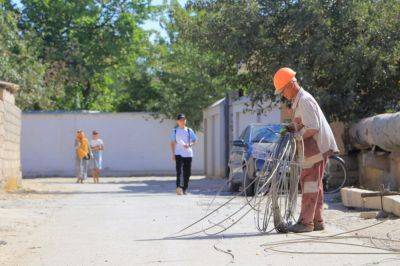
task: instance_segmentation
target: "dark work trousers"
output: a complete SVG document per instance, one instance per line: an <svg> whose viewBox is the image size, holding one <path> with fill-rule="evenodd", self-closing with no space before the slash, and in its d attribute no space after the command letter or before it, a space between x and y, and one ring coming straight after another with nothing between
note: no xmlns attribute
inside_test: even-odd
<svg viewBox="0 0 400 266"><path fill-rule="evenodd" d="M183 157L179 155L175 155L176 165L177 178L176 181L176 186L182 188L183 190L187 190L191 173L191 169L192 157Z"/></svg>

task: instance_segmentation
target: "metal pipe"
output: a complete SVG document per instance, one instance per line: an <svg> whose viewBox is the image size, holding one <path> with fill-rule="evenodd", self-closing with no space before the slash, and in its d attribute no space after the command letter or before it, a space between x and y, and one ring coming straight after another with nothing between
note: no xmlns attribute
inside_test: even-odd
<svg viewBox="0 0 400 266"><path fill-rule="evenodd" d="M363 119L357 123L352 126L349 131L350 139L351 144L355 147L359 149L366 149L374 147L372 146L377 146L382 149L389 152L400 151L400 112L388 114L382 114L367 118Z"/></svg>

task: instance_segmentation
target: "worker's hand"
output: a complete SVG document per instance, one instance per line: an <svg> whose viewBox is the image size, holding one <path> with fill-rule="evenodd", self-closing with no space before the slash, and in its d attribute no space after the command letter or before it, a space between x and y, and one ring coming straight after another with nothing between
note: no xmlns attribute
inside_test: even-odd
<svg viewBox="0 0 400 266"><path fill-rule="evenodd" d="M184 148L188 149L189 147L190 149L190 145L188 144L184 144L184 146L183 144Z"/></svg>
<svg viewBox="0 0 400 266"><path fill-rule="evenodd" d="M291 123L285 126L286 127L286 131L289 132L295 132L296 130L296 125L293 123Z"/></svg>
<svg viewBox="0 0 400 266"><path fill-rule="evenodd" d="M173 154L171 154L171 160L173 161L177 160L175 158L175 155Z"/></svg>

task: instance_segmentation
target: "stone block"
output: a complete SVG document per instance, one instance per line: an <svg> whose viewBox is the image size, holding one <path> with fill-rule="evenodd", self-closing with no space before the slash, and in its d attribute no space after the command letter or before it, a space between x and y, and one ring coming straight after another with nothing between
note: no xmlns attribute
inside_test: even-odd
<svg viewBox="0 0 400 266"><path fill-rule="evenodd" d="M13 94L9 91L7 89L1 88L0 89L0 99L5 102L12 103L10 104L15 104L15 98Z"/></svg>
<svg viewBox="0 0 400 266"><path fill-rule="evenodd" d="M366 189L375 190L379 190L381 185L384 184L386 188L395 189L397 188L396 182L394 180L391 176L390 171L390 162L389 153L385 152L362 151L358 154L359 176L359 182L361 187Z"/></svg>
<svg viewBox="0 0 400 266"><path fill-rule="evenodd" d="M371 209L375 209L380 210L382 207L381 200L381 196L374 197L362 198L361 195L363 193L373 192L372 191L355 188L343 188L341 190L342 202L344 206L349 207L366 208ZM399 217L400 217L400 196L383 196L383 208L386 212L391 213Z"/></svg>
<svg viewBox="0 0 400 266"><path fill-rule="evenodd" d="M4 105L5 114L8 116L18 118L16 119L20 119L21 117L21 110L17 107L11 103L7 102L5 102Z"/></svg>
<svg viewBox="0 0 400 266"><path fill-rule="evenodd" d="M369 212L364 212L360 213L360 218L367 219L372 219L376 217L378 213L377 211L367 211Z"/></svg>
<svg viewBox="0 0 400 266"><path fill-rule="evenodd" d="M400 152L392 152L389 157L390 159L390 174L391 176L394 180L396 184L397 189L399 189L400 187Z"/></svg>
<svg viewBox="0 0 400 266"><path fill-rule="evenodd" d="M21 177L20 152L21 121L21 111L15 104L15 94L18 89L18 85L0 81L0 183L8 191L18 189Z"/></svg>
<svg viewBox="0 0 400 266"><path fill-rule="evenodd" d="M362 193L372 192L371 191L362 189L354 188L342 188L341 191L342 202L344 206L349 207L365 208L370 209L381 209L381 202L379 197L375 197L363 198L361 196Z"/></svg>
<svg viewBox="0 0 400 266"><path fill-rule="evenodd" d="M363 152L363 165L370 168L374 168L388 172L390 168L390 164L389 153L385 152L376 152L371 151L367 152Z"/></svg>
<svg viewBox="0 0 400 266"><path fill-rule="evenodd" d="M396 215L400 217L400 196L387 196L383 197L383 203L384 209L385 211Z"/></svg>

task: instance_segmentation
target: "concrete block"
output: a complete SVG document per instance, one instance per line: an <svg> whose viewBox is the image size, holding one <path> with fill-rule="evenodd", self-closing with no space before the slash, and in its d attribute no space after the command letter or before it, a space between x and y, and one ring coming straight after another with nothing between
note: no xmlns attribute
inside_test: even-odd
<svg viewBox="0 0 400 266"><path fill-rule="evenodd" d="M400 195L398 196L385 196L383 199L384 210L387 212L394 214L400 217Z"/></svg>
<svg viewBox="0 0 400 266"><path fill-rule="evenodd" d="M371 209L375 209L380 210L382 205L381 204L381 197L377 196L377 197L360 198L362 193L374 192L372 191L355 188L343 188L341 190L342 202L344 206L349 207L366 208ZM400 217L400 196L383 196L383 207L386 212L391 213L399 217Z"/></svg>
<svg viewBox="0 0 400 266"><path fill-rule="evenodd" d="M366 189L373 190L379 190L381 184L383 184L391 189L396 189L397 187L395 180L391 177L390 170L390 162L389 153L385 152L379 152L366 151L368 152L363 151L358 154L359 174L359 182L361 187Z"/></svg>
<svg viewBox="0 0 400 266"><path fill-rule="evenodd" d="M394 180L394 181L396 184L396 188L399 189L400 187L400 152L392 152L389 157L390 159L390 175Z"/></svg>
<svg viewBox="0 0 400 266"><path fill-rule="evenodd" d="M388 172L390 168L390 161L389 157L388 157L390 153L384 152L376 152L371 151L367 152L363 152L363 165L367 167L374 168Z"/></svg>
<svg viewBox="0 0 400 266"><path fill-rule="evenodd" d="M376 218L376 217L378 213L377 211L370 211L366 212L361 212L360 214L360 218L367 219L371 219Z"/></svg>
<svg viewBox="0 0 400 266"><path fill-rule="evenodd" d="M372 192L371 191L362 189L354 188L342 188L341 190L342 202L344 206L349 207L365 208L370 209L381 209L381 205L380 198L376 197L364 198L364 200L361 196L362 193Z"/></svg>

